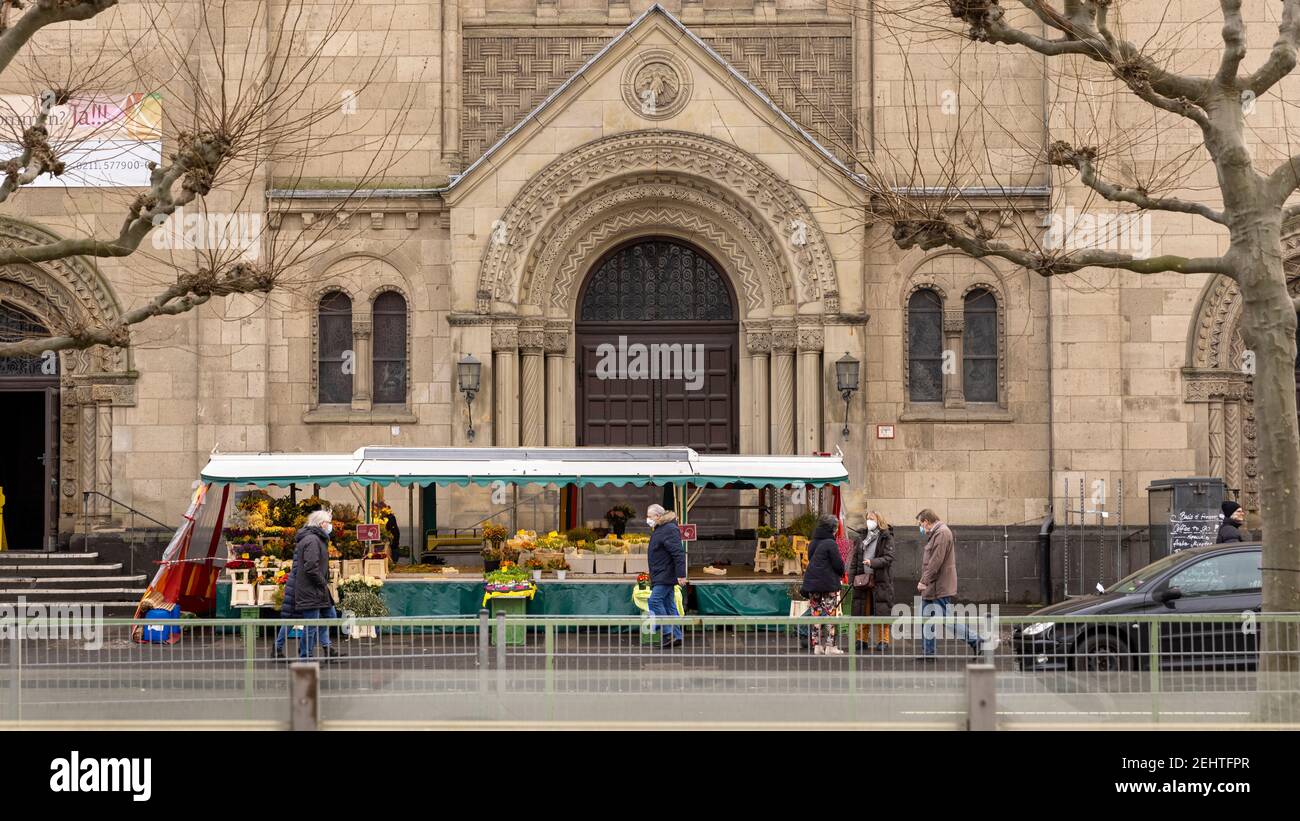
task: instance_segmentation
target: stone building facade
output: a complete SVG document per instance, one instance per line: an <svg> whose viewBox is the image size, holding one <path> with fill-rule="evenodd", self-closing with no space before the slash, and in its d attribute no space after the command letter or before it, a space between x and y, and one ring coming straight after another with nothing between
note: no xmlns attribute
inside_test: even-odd
<svg viewBox="0 0 1300 821"><path fill-rule="evenodd" d="M347 227L347 237L307 263L303 286L266 299L243 296L138 327L126 349L62 355L57 377L4 376L4 388L50 396L45 414L24 415L11 435L51 435L46 483L52 500L41 537L65 541L74 532L124 522L124 504L167 522L175 520L208 453L222 451L350 451L361 446L544 446L683 443L742 454L843 451L855 486L853 500L905 523L923 506L960 525L1005 525L1040 519L1068 482L1103 482L1110 505L1122 481L1127 522L1143 521L1148 480L1177 475L1220 475L1251 506L1257 484L1250 382L1236 325L1241 297L1226 279L1096 272L1051 280L950 252L899 252L870 218L859 160L904 139L910 94L944 102L957 71L938 45L901 45L861 9L831 0L630 0L432 0L364 5L339 60L391 59L392 81L359 96L362 108L410 94L405 152L364 201L338 212L338 186L365 174L365 151L320 159L286 188L272 167L232 209L264 212L271 231L303 231L326 215ZM0 271L0 304L40 324L111 317L148 298L162 275L149 260L76 261ZM592 346L627 335L701 343L711 362L706 401L660 392L599 393L590 380ZM979 171L961 205L993 232L1044 225L1052 210L1085 202L1085 191L1042 167ZM0 229L7 244L78 230L86 213L112 226L117 200L93 191L27 191L4 206ZM1040 89L1041 61L1005 51L978 66L1006 88ZM1044 140L1047 102L1008 93L995 106L1026 140ZM1217 249L1223 238L1182 217L1155 217L1161 243ZM481 494L448 491L439 499L439 526L465 526L491 511ZM470 405L457 390L456 362L468 353L483 362L483 387ZM860 389L845 402L836 386L835 362L846 354L862 362ZM1017 212L981 193L979 173L1022 186ZM603 308L590 285L599 271L627 297ZM921 136L939 146L951 124L935 122ZM638 289L647 270L680 279ZM352 364L347 380L331 370L346 357ZM392 500L407 522L405 491ZM960 364L943 370L943 351Z"/></svg>

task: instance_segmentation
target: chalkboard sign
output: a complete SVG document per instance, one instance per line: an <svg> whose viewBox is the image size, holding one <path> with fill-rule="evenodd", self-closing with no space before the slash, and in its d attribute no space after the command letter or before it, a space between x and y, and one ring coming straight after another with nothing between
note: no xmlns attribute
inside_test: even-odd
<svg viewBox="0 0 1300 821"><path fill-rule="evenodd" d="M1220 522L1220 510L1184 510L1170 516L1169 525L1170 548L1172 552L1213 544L1217 537L1217 532Z"/></svg>
<svg viewBox="0 0 1300 821"><path fill-rule="evenodd" d="M1215 477L1180 477L1153 481L1148 487L1150 535L1150 560L1155 560L1171 553L1215 543L1220 522L1220 508L1225 491L1222 479Z"/></svg>

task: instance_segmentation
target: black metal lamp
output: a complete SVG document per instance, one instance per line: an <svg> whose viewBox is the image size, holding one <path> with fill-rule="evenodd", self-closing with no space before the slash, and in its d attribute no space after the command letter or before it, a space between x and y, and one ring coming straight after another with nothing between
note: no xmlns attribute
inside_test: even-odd
<svg viewBox="0 0 1300 821"><path fill-rule="evenodd" d="M850 433L848 424L849 402L852 394L859 389L860 367L860 361L845 351L845 355L835 362L837 388L845 402L844 426L842 430L842 434L846 439Z"/></svg>
<svg viewBox="0 0 1300 821"><path fill-rule="evenodd" d="M472 417L472 403L480 387L482 364L473 354L467 353L458 361L457 367L459 391L465 396L469 418L469 427L467 431L467 437L470 442L474 442L475 434Z"/></svg>

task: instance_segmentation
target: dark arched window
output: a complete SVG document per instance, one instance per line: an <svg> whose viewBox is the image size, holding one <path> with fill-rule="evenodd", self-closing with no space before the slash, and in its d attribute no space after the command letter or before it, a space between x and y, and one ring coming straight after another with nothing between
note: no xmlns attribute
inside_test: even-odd
<svg viewBox="0 0 1300 821"><path fill-rule="evenodd" d="M998 401L998 308L995 296L989 290L977 289L969 292L964 301L963 361L963 378L965 398L967 402L993 403Z"/></svg>
<svg viewBox="0 0 1300 821"><path fill-rule="evenodd" d="M623 247L605 258L591 275L583 294L580 318L584 321L675 321L732 320L734 316L731 293L721 274L708 258L688 245L665 239L650 239Z"/></svg>
<svg viewBox="0 0 1300 821"><path fill-rule="evenodd" d="M352 300L344 293L334 292L323 296L319 304L318 329L318 404L350 404L352 400L355 359L352 332Z"/></svg>
<svg viewBox="0 0 1300 821"><path fill-rule="evenodd" d="M939 296L934 290L922 289L913 293L909 299L907 324L908 344L909 400L915 402L940 402L943 397L942 304Z"/></svg>
<svg viewBox="0 0 1300 821"><path fill-rule="evenodd" d="M373 402L377 404L405 404L407 392L407 306L404 298L399 292L387 291L376 297L372 308L373 330Z"/></svg>
<svg viewBox="0 0 1300 821"><path fill-rule="evenodd" d="M51 333L38 319L19 307L0 301L0 342L16 342L36 338L48 337ZM36 355L13 357L0 357L0 376L54 376L58 374L59 363L57 354Z"/></svg>

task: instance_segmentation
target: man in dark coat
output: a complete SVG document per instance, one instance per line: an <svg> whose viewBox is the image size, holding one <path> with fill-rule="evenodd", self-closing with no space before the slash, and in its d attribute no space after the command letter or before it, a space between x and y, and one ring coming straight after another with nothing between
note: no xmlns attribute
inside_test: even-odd
<svg viewBox="0 0 1300 821"><path fill-rule="evenodd" d="M1241 528L1245 519L1245 511L1236 501L1224 501L1221 507L1223 520L1218 530L1216 543L1244 542L1249 534Z"/></svg>
<svg viewBox="0 0 1300 821"><path fill-rule="evenodd" d="M687 563L675 512L666 510L656 503L648 508L646 522L653 530L647 550L647 558L651 580L651 594L648 604L651 613L660 616L680 616L676 609L675 586L686 584ZM663 648L671 648L682 644L684 634L681 625L663 627L664 638L662 644Z"/></svg>
<svg viewBox="0 0 1300 821"><path fill-rule="evenodd" d="M328 539L332 526L329 511L314 511L309 515L307 525L297 532L293 565L288 583L294 584L293 608L296 616L308 621L320 619L326 609L332 606L333 602L328 585ZM307 625L299 645L299 659L307 659L313 656L320 627Z"/></svg>
<svg viewBox="0 0 1300 821"><path fill-rule="evenodd" d="M845 571L845 566L835 537L838 530L838 520L835 516L823 515L818 520L809 549L809 557L803 583L803 592L809 597L811 616L832 616L839 603L842 581ZM823 624L814 624L811 629L811 642L815 654L842 655L843 651L835 647L836 628L832 625L823 630Z"/></svg>

